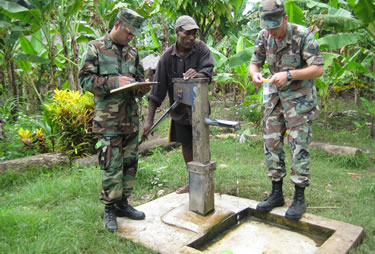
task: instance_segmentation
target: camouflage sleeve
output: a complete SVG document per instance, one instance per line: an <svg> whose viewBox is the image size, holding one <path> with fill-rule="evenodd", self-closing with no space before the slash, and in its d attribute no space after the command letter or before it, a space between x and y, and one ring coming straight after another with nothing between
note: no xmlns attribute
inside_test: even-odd
<svg viewBox="0 0 375 254"><path fill-rule="evenodd" d="M118 76L103 76L99 75L98 62L98 51L96 47L90 43L87 48L85 52L81 63L79 75L79 81L81 86L84 90L89 91L96 95L100 96L109 94L110 90L119 87L118 80Z"/></svg>
<svg viewBox="0 0 375 254"><path fill-rule="evenodd" d="M263 30L259 33L259 34L256 40L255 49L251 59L251 64L256 64L260 69L264 65L266 57L266 50L265 39L266 37L264 33L267 31Z"/></svg>
<svg viewBox="0 0 375 254"><path fill-rule="evenodd" d="M308 66L315 65L324 65L324 59L322 55L320 53L320 48L313 34L311 32L306 36L303 48L303 59L307 62Z"/></svg>

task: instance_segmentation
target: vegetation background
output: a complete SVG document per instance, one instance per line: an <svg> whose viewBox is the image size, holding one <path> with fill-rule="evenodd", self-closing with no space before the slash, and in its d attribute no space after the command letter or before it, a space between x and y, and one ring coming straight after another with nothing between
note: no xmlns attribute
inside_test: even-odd
<svg viewBox="0 0 375 254"><path fill-rule="evenodd" d="M146 18L141 34L132 42L143 58L151 54L159 55L175 41L174 20L183 13L194 17L200 27L200 38L209 46L215 61L214 77L210 91L213 118L242 121L242 129L236 136L223 139L211 139L211 152L218 165L215 175L216 191L261 201L269 190L269 183L264 171L262 140L250 139L247 134L260 134L260 121L262 117L262 89L257 89L248 77L248 66L259 27L257 3L244 0L160 0L150 1L132 0L124 2L115 0L16 0L8 1L0 0L0 160L8 160L51 151L65 151L71 160L94 153L95 135L90 132L93 112L92 94L82 92L78 82L78 66L87 42L103 35L111 26L119 8L126 7L134 9ZM365 227L364 241L352 253L371 253L375 248L375 221L373 217L375 204L375 153L374 130L375 108L374 96L375 58L375 0L335 0L323 1L289 0L285 2L289 21L307 26L314 32L325 58L324 75L316 81L322 114L313 127L313 141L358 147L365 152L355 156L335 156L313 149L312 184L307 193L308 212ZM37 170L8 171L0 175L0 253L100 253L115 252L146 253L151 251L106 232L101 219L103 211L97 200L100 172L95 166L86 168L75 165L71 167L41 168ZM142 157L135 194L132 201L136 205L146 202L173 191L187 181L180 150L165 151L157 147L150 156ZM167 120L158 128L157 135L166 137L168 124ZM212 137L228 130L211 127ZM285 191L291 200L292 190L290 185ZM143 112L148 103L142 99ZM269 74L264 67L264 77Z"/></svg>

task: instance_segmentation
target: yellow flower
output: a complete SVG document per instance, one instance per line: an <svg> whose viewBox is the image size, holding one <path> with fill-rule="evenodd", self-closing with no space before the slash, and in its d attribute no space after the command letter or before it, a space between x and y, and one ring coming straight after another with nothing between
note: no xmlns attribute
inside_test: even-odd
<svg viewBox="0 0 375 254"><path fill-rule="evenodd" d="M42 131L42 128L38 129L36 129L36 137L39 139L43 138L44 135Z"/></svg>
<svg viewBox="0 0 375 254"><path fill-rule="evenodd" d="M33 141L32 132L30 130L26 129L26 130L21 127L18 131L19 136L20 135L22 142L31 142Z"/></svg>

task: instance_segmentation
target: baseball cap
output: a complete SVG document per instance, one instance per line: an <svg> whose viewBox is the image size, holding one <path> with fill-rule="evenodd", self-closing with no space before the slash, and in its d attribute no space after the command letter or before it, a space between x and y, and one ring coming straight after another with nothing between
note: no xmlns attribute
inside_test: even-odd
<svg viewBox="0 0 375 254"><path fill-rule="evenodd" d="M281 24L285 15L285 10L284 5L282 0L262 0L259 7L260 23L261 28L266 29L271 29L280 27Z"/></svg>
<svg viewBox="0 0 375 254"><path fill-rule="evenodd" d="M118 19L128 28L131 33L135 34L139 31L144 20L144 17L143 17L136 12L130 9L126 8L121 8L118 13L117 16Z"/></svg>
<svg viewBox="0 0 375 254"><path fill-rule="evenodd" d="M198 29L200 29L199 28L195 21L192 17L186 15L182 15L184 16L181 16L177 19L175 24L175 28L181 27L185 30L190 31L188 30Z"/></svg>

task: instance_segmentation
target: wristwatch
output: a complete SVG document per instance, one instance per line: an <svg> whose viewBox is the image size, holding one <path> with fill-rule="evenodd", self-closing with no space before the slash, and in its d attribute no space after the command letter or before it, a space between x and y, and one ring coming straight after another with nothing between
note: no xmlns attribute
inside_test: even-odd
<svg viewBox="0 0 375 254"><path fill-rule="evenodd" d="M287 70L287 80L290 81L292 80L292 76L289 70Z"/></svg>

